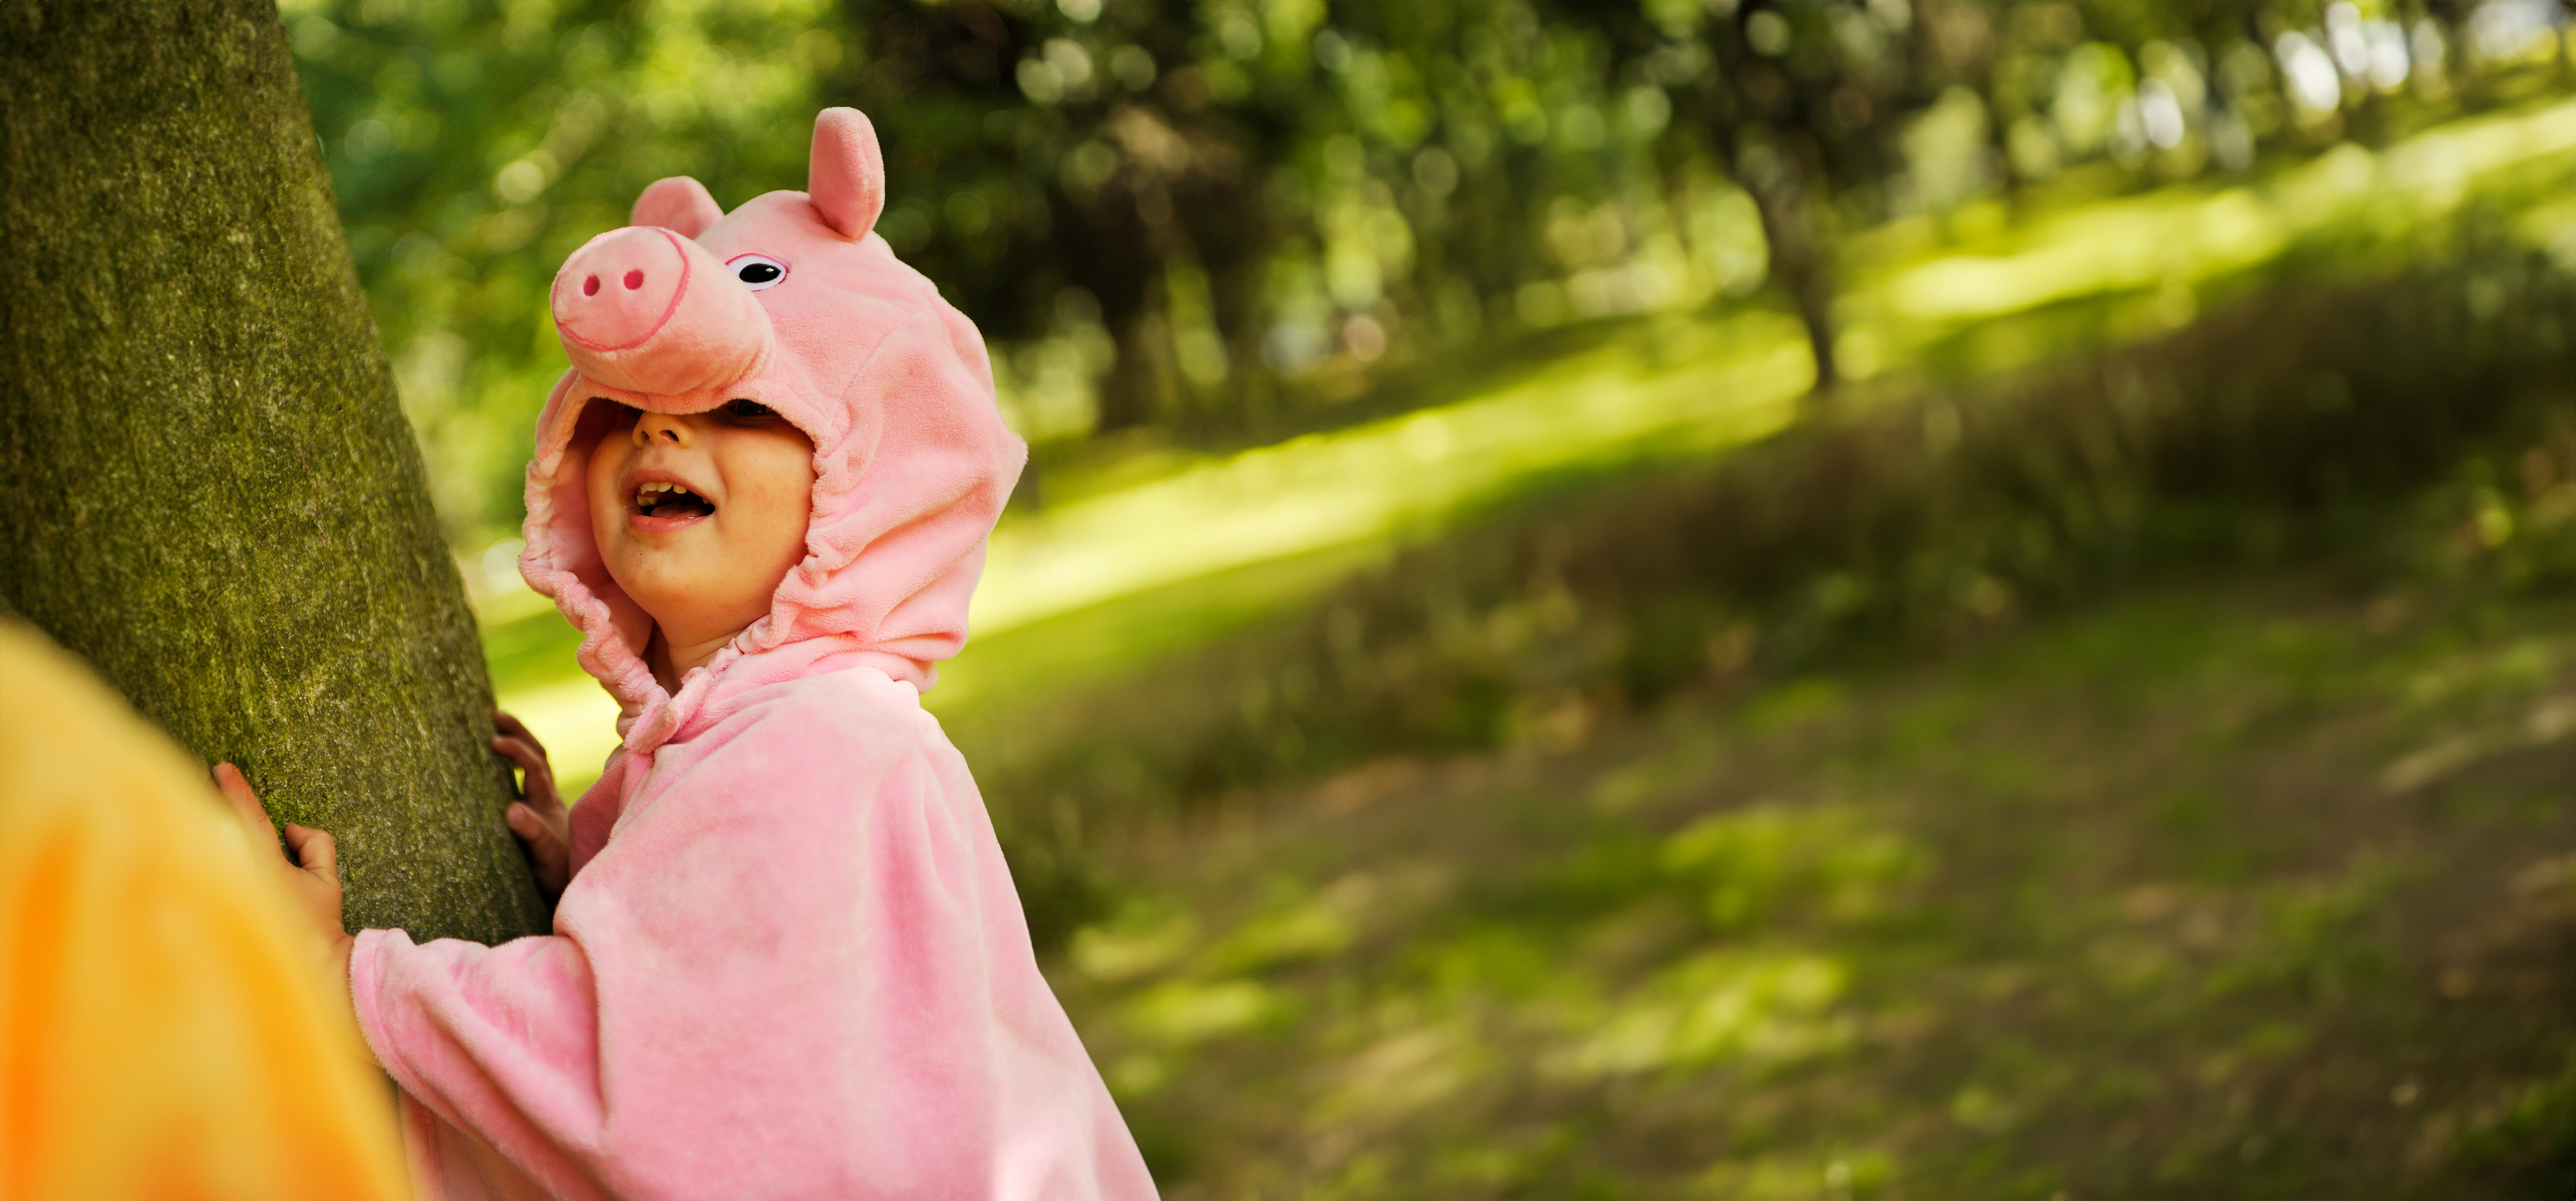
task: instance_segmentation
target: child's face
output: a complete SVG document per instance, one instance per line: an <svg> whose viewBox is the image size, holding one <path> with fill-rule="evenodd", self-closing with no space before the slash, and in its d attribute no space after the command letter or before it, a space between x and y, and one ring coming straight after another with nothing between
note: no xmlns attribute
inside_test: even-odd
<svg viewBox="0 0 2576 1201"><path fill-rule="evenodd" d="M812 446L806 435L762 406L740 399L701 414L673 415L623 410L590 457L587 479L592 531L611 577L657 623L668 645L689 646L732 635L768 612L777 585L805 553L813 481Z"/></svg>

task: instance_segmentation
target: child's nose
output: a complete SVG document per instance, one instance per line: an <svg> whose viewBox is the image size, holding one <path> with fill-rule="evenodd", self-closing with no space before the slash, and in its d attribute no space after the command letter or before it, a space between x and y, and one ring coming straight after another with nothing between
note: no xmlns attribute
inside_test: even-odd
<svg viewBox="0 0 2576 1201"><path fill-rule="evenodd" d="M657 444L684 448L694 444L694 425L686 417L647 411L639 417L634 428L633 438L639 447L649 447Z"/></svg>
<svg viewBox="0 0 2576 1201"><path fill-rule="evenodd" d="M766 312L709 251L668 230L631 226L595 238L567 259L554 284L551 309L567 354L584 374L609 385L646 393L671 394L725 386L755 371L769 342Z"/></svg>

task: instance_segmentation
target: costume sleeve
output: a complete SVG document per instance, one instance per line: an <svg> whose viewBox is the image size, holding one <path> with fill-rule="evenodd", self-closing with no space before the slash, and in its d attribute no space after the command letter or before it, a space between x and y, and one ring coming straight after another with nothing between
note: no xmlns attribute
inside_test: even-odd
<svg viewBox="0 0 2576 1201"><path fill-rule="evenodd" d="M491 948L370 933L351 977L368 1037L400 1084L442 1118L482 1138L559 1196L1099 1196L1100 1148L1131 1147L1096 1074L1036 969L1014 892L965 765L903 688L869 672L877 687L807 682L658 754L609 843L565 892L555 934Z"/></svg>
<svg viewBox="0 0 2576 1201"><path fill-rule="evenodd" d="M600 1144L603 1107L598 1084L597 1001L586 959L574 939L561 936L526 937L495 948L448 938L417 946L400 930L368 930L359 934L351 963L351 990L363 1033L380 1062L406 1092L440 1118L473 1133L561 1197L607 1197L583 1151Z"/></svg>

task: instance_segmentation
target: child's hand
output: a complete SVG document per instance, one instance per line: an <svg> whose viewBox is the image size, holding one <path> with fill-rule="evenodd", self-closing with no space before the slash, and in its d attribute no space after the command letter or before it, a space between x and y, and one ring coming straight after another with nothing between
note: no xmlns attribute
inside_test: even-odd
<svg viewBox="0 0 2576 1201"><path fill-rule="evenodd" d="M342 887L337 874L335 840L328 832L289 823L283 827L285 843L295 856L291 862L283 851L271 859L262 848L277 848L279 833L239 769L228 762L216 765L212 774L219 789L229 799L258 860L274 866L317 939L317 946L339 979L345 981L354 940L344 929Z"/></svg>
<svg viewBox="0 0 2576 1201"><path fill-rule="evenodd" d="M493 749L525 772L524 801L510 805L505 820L526 847L539 888L549 902L556 900L567 886L570 874L568 812L557 795L546 752L526 726L513 716L496 710L494 716L497 735L490 741Z"/></svg>

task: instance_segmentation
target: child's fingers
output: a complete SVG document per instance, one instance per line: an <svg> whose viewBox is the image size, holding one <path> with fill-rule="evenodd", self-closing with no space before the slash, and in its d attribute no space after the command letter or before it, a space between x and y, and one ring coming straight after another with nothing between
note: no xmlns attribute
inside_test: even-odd
<svg viewBox="0 0 2576 1201"><path fill-rule="evenodd" d="M214 783L238 813L258 816L265 822L265 815L254 791L238 768L229 762L216 764L212 771Z"/></svg>
<svg viewBox="0 0 2576 1201"><path fill-rule="evenodd" d="M524 723L513 715L496 709L494 713L495 727L501 734L521 740L534 749L540 757L544 757L545 752L541 742Z"/></svg>
<svg viewBox="0 0 2576 1201"><path fill-rule="evenodd" d="M524 796L555 804L557 800L550 766L541 749L513 738L496 737L491 740L493 749L526 773L525 785L522 789Z"/></svg>
<svg viewBox="0 0 2576 1201"><path fill-rule="evenodd" d="M538 885L550 898L561 894L569 877L569 853L563 833L525 804L513 804L506 813L508 823L524 842Z"/></svg>
<svg viewBox="0 0 2576 1201"><path fill-rule="evenodd" d="M533 773L550 771L550 765L542 749L531 742L516 737L496 736L490 740L493 749L522 769Z"/></svg>
<svg viewBox="0 0 2576 1201"><path fill-rule="evenodd" d="M336 840L326 831L290 823L285 828L286 843L294 850L300 866L305 870L337 883Z"/></svg>
<svg viewBox="0 0 2576 1201"><path fill-rule="evenodd" d="M551 899L561 895L569 879L569 854L566 835L559 822L549 821L527 803L513 803L505 812L507 823L524 842L539 888Z"/></svg>
<svg viewBox="0 0 2576 1201"><path fill-rule="evenodd" d="M496 737L491 741L494 749L530 775L532 781L542 779L550 792L552 783L550 762L541 747L516 738Z"/></svg>
<svg viewBox="0 0 2576 1201"><path fill-rule="evenodd" d="M238 768L229 762L217 764L213 771L214 780L219 790L227 800L246 834L252 837L255 845L275 845L277 833L259 800Z"/></svg>
<svg viewBox="0 0 2576 1201"><path fill-rule="evenodd" d="M505 817L512 830L531 843L550 847L562 843L562 835L530 806L524 803L513 803L506 812Z"/></svg>

